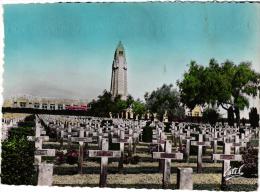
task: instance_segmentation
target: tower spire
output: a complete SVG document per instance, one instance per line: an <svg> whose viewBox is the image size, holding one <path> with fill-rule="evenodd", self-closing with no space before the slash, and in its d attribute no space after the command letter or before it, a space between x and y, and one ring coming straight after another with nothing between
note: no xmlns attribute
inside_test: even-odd
<svg viewBox="0 0 260 192"><path fill-rule="evenodd" d="M119 41L115 51L114 58L112 66L111 85L110 91L113 97L115 97L119 95L121 95L121 99L126 100L127 96L127 65L126 60L124 47L121 41Z"/></svg>

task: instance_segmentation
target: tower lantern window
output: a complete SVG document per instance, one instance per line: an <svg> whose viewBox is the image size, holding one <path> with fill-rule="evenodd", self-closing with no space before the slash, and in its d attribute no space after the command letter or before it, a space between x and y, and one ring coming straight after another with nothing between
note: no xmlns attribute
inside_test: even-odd
<svg viewBox="0 0 260 192"><path fill-rule="evenodd" d="M119 51L119 55L123 55L123 51Z"/></svg>

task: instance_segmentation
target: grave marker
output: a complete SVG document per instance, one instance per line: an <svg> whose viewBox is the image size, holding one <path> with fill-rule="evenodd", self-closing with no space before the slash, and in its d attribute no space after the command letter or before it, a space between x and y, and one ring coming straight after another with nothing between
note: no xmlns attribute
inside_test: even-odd
<svg viewBox="0 0 260 192"><path fill-rule="evenodd" d="M120 158L121 156L121 152L119 151L109 151L108 148L108 140L109 139L106 138L102 139L102 149L100 150L89 150L88 153L88 157L92 157L101 158L100 172L100 176L99 187L106 187L107 183L106 182L107 178L107 174L108 158Z"/></svg>
<svg viewBox="0 0 260 192"><path fill-rule="evenodd" d="M195 140L195 137L191 137L190 134L191 133L187 131L187 135L185 136L181 136L186 142L185 153L186 151L186 162L189 162L190 150L190 144L191 140Z"/></svg>
<svg viewBox="0 0 260 192"><path fill-rule="evenodd" d="M197 160L197 171L199 174L202 170L202 150L203 146L210 146L210 142L207 142L203 141L203 135L201 134L199 134L199 140L197 141L191 141L191 145L196 146L198 147Z"/></svg>
<svg viewBox="0 0 260 192"><path fill-rule="evenodd" d="M178 168L177 171L177 188L183 190L191 190L193 189L192 172L193 172L192 168Z"/></svg>
<svg viewBox="0 0 260 192"><path fill-rule="evenodd" d="M230 167L230 161L242 161L242 155L235 154L231 154L231 149L232 143L225 143L224 146L224 150L223 148L224 154L213 154L213 159L219 160L223 161L222 170L222 174L221 185L223 189L226 185L226 180L225 178L226 174Z"/></svg>
<svg viewBox="0 0 260 192"><path fill-rule="evenodd" d="M168 188L170 183L171 165L171 160L176 160L183 159L183 154L181 153L171 153L172 148L171 143L169 140L166 140L165 143L165 152L153 152L153 159L160 159L158 160L163 161L163 180L163 188Z"/></svg>

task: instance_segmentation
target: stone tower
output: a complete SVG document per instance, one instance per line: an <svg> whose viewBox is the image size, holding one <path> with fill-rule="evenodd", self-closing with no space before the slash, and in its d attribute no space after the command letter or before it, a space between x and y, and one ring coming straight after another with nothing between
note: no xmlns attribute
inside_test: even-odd
<svg viewBox="0 0 260 192"><path fill-rule="evenodd" d="M117 95L121 95L121 99L124 100L128 99L127 98L127 65L126 61L125 52L124 48L121 42L122 41L120 41L115 51L112 67L111 86L110 91L113 97L116 97Z"/></svg>

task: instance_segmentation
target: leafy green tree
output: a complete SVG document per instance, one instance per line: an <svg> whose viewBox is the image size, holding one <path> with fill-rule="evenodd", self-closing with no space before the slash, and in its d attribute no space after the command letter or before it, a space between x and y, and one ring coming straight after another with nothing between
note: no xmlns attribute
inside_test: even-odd
<svg viewBox="0 0 260 192"><path fill-rule="evenodd" d="M129 94L127 97L127 101L126 99L127 105L128 107L131 106L134 101L134 98Z"/></svg>
<svg viewBox="0 0 260 192"><path fill-rule="evenodd" d="M153 113L157 113L161 119L166 110L167 111L170 118L174 116L175 117L183 117L185 113L185 109L181 106L179 94L175 88L174 90L172 84L168 85L164 84L164 85L156 90L152 91L152 93L151 94L147 93L145 94L145 98L147 109L148 109Z"/></svg>
<svg viewBox="0 0 260 192"><path fill-rule="evenodd" d="M141 115L145 113L146 112L146 108L145 103L144 103L138 99L132 103L133 110L134 114L138 114Z"/></svg>
<svg viewBox="0 0 260 192"><path fill-rule="evenodd" d="M204 70L204 67L202 66L197 65L195 61L191 61L189 71L185 73L184 72L184 77L182 81L177 81L177 85L179 86L181 95L180 94L181 98L180 101L185 104L188 108L192 110L196 105L202 105L204 104L206 99L205 100L202 96L202 92L201 92L197 90L201 90L201 89L203 82L202 78Z"/></svg>
<svg viewBox="0 0 260 192"><path fill-rule="evenodd" d="M127 106L127 101L125 101L120 99L115 102L116 112L119 113L127 109L128 105Z"/></svg>
<svg viewBox="0 0 260 192"><path fill-rule="evenodd" d="M205 67L199 65L194 61L191 62L188 72L185 72L184 77L182 81L177 81L177 85L179 86L181 98L181 102L185 104L189 108L192 110L196 105L204 106L205 104L214 106L215 104L222 107L223 109L228 110L231 106L236 116L237 124L240 120L240 111L249 106L249 102L247 96L251 96L255 97L259 89L260 79L260 74L256 72L251 68L251 64L248 62L243 62L236 66L233 62L227 60L223 63L220 66L215 59L210 59L209 66Z"/></svg>
<svg viewBox="0 0 260 192"><path fill-rule="evenodd" d="M106 90L104 90L103 94L98 96L98 98L97 100L93 100L89 105L91 106L88 112L90 116L91 115L101 117L109 117L109 114L110 112L115 115L125 110L129 105L129 103L133 102L133 99L131 95L129 95L126 101L122 100L121 101L121 96L119 95L114 98L113 98L111 93Z"/></svg>
<svg viewBox="0 0 260 192"><path fill-rule="evenodd" d="M109 117L109 112L115 111L116 110L114 106L114 102L112 96L112 94L106 90L104 90L103 95L99 95L97 100L93 100L89 105L90 105L90 107L89 111L90 115L102 117Z"/></svg>
<svg viewBox="0 0 260 192"><path fill-rule="evenodd" d="M218 104L222 106L223 108L227 110L228 106L232 106L234 112L236 116L236 119L237 123L240 123L240 110L243 110L246 106L248 109L249 105L248 96L253 96L254 98L257 94L257 92L260 88L259 83L260 85L260 74L255 72L252 68L251 70L251 64L247 62L243 62L236 66L232 62L228 61L226 61L226 62L222 64L222 72L225 76L225 81L221 83L223 84L225 83L229 84L228 88L231 88L226 91L225 97L219 99ZM227 97L230 96L229 98Z"/></svg>

